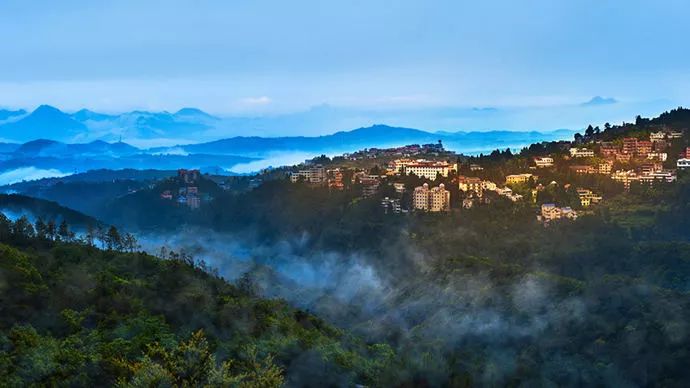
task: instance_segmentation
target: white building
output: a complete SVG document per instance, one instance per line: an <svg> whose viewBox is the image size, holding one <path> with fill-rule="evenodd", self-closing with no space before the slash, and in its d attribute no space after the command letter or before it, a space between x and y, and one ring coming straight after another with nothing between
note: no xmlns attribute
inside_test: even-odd
<svg viewBox="0 0 690 388"><path fill-rule="evenodd" d="M682 158L677 160L677 168L679 169L683 169L690 168L690 158Z"/></svg>
<svg viewBox="0 0 690 388"><path fill-rule="evenodd" d="M444 161L440 162L423 160L418 160L414 162L407 164L403 167L403 172L406 174L414 174L419 177L423 177L434 181L439 173L442 177L447 177L450 171L457 171L457 166Z"/></svg>
<svg viewBox="0 0 690 388"><path fill-rule="evenodd" d="M586 148L570 148L569 152L570 152L571 156L576 158L587 157L594 157L594 151Z"/></svg>
<svg viewBox="0 0 690 388"><path fill-rule="evenodd" d="M647 159L652 160L658 160L663 162L667 160L668 156L669 155L665 152L651 152L647 154Z"/></svg>
<svg viewBox="0 0 690 388"><path fill-rule="evenodd" d="M659 171L651 171L643 174L639 176L639 182L652 185L656 182L665 182L670 183L676 181L677 177L674 171L668 170L663 170Z"/></svg>
<svg viewBox="0 0 690 388"><path fill-rule="evenodd" d="M534 160L536 167L541 168L550 167L554 165L554 159L550 157L535 157Z"/></svg>
<svg viewBox="0 0 690 388"><path fill-rule="evenodd" d="M650 140L653 142L658 141L665 140L666 136L666 133L662 131L658 131L660 132L652 132L650 135Z"/></svg>

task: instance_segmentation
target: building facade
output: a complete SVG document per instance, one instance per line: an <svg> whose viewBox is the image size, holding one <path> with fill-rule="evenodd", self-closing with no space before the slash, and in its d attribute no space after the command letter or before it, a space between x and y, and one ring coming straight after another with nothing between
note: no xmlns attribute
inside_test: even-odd
<svg viewBox="0 0 690 388"><path fill-rule="evenodd" d="M457 170L456 166L447 162L442 162L422 160L418 160L414 162L407 164L403 167L403 172L406 174L413 174L419 177L423 177L431 180L435 180L439 174L443 177L448 177L449 172Z"/></svg>
<svg viewBox="0 0 690 388"><path fill-rule="evenodd" d="M434 212L450 211L450 192L446 190L444 184L441 184L437 187L429 189L429 185L426 183L414 189L413 198L413 206L415 210Z"/></svg>

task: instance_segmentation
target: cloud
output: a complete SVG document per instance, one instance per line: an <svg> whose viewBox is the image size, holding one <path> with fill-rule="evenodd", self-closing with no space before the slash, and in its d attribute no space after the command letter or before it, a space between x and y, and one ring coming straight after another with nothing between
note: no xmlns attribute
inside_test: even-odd
<svg viewBox="0 0 690 388"><path fill-rule="evenodd" d="M34 180L53 177L62 177L70 174L54 169L40 169L33 167L23 167L13 170L7 171L0 173L0 185L6 185L24 181Z"/></svg>
<svg viewBox="0 0 690 388"><path fill-rule="evenodd" d="M266 105L270 104L273 100L269 97L265 96L261 96L259 97L247 97L243 98L240 100L242 104L249 105Z"/></svg>

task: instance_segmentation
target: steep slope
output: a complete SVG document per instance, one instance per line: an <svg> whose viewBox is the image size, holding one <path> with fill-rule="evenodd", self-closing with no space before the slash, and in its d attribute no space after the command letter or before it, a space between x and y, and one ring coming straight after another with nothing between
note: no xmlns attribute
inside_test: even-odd
<svg viewBox="0 0 690 388"><path fill-rule="evenodd" d="M102 223L92 217L72 209L62 206L55 202L45 200L26 196L13 194L9 195L4 194L0 194L0 213L4 213L12 216L29 215L35 218L42 218L48 220L64 220L76 228L84 228L90 225L94 226Z"/></svg>
<svg viewBox="0 0 690 388"><path fill-rule="evenodd" d="M379 344L366 344L306 312L289 307L284 301L263 299L254 294L252 284L242 280L237 287L206 271L189 256L171 253L164 260L145 254L100 249L81 243L61 243L26 235L27 225L17 225L0 218L0 270L3 292L0 296L0 354L2 361L0 380L7 386L117 386L203 386L278 387L284 383L290 386L384 386L399 383L388 380L398 359L390 347Z"/></svg>

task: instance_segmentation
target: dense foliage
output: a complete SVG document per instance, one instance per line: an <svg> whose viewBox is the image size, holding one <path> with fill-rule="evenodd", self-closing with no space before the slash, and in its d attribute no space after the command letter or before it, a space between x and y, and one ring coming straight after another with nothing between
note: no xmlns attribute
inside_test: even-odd
<svg viewBox="0 0 690 388"><path fill-rule="evenodd" d="M320 385L314 381L348 384L358 383L383 385L397 359L391 348L385 345L363 343L306 312L290 308L284 301L262 299L255 296L250 287L234 286L212 274L202 265L183 255L171 254L170 259L164 260L142 253L125 253L113 249L101 250L86 244L36 236L25 218L12 222L2 217L0 222L0 380L4 386L100 386L116 384L122 386L278 386L284 383Z"/></svg>

